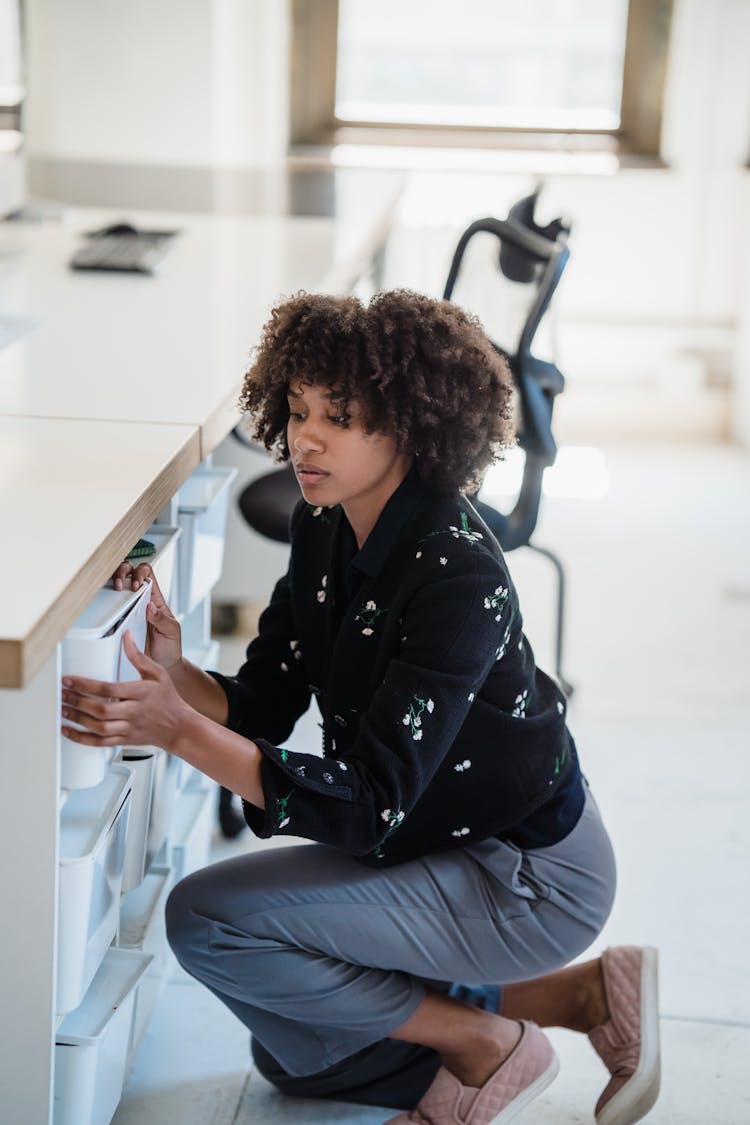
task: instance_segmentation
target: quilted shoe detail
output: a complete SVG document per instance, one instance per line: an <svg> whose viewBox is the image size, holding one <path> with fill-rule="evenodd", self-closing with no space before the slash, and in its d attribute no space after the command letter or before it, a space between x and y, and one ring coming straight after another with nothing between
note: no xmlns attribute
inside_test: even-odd
<svg viewBox="0 0 750 1125"><path fill-rule="evenodd" d="M454 1075L442 1067L414 1110L389 1119L386 1125L504 1125L517 1115L553 1081L559 1070L558 1060L548 1039L534 1023L520 1020L522 1028L521 1037L514 1050L476 1094L464 1112L461 1107L466 1106L473 1093L472 1088L462 1085Z"/></svg>
<svg viewBox="0 0 750 1125"><path fill-rule="evenodd" d="M612 1077L599 1098L595 1110L596 1125L632 1125L643 1117L657 1101L660 1082L660 1055L658 1001L658 951L651 947L621 946L607 949L602 956L602 972L609 1019L589 1033L589 1039L607 1067Z"/></svg>

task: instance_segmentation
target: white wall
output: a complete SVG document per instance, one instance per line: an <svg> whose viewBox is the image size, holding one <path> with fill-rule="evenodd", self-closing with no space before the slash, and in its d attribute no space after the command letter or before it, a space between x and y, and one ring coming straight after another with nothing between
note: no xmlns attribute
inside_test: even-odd
<svg viewBox="0 0 750 1125"><path fill-rule="evenodd" d="M286 3L278 0L93 0L27 0L28 78L27 146L31 157L141 164L243 167L262 165L279 159L286 147L287 34Z"/></svg>

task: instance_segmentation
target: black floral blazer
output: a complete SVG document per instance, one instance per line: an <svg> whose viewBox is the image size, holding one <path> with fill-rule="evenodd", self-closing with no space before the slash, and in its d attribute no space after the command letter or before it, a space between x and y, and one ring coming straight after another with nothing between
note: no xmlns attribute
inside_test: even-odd
<svg viewBox="0 0 750 1125"><path fill-rule="evenodd" d="M387 504L379 522L388 519L389 505L400 505L393 541L342 615L332 603L345 584L336 572L337 542L345 516L340 508L320 509L300 503L293 519L291 562L260 619L259 631L236 678L213 673L228 695L228 727L259 744L266 811L244 802L246 822L261 837L287 833L331 845L374 865L400 862L428 852L504 835L547 802L578 764L565 721L565 700L555 683L536 667L501 549L468 500L460 494L446 497L433 493L412 472ZM322 716L323 757L280 748L314 695Z"/></svg>

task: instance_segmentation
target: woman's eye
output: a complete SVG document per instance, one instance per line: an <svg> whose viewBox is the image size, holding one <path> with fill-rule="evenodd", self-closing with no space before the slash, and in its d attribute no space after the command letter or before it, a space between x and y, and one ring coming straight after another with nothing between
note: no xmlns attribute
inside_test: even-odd
<svg viewBox="0 0 750 1125"><path fill-rule="evenodd" d="M290 419L301 420L303 416L301 413L292 411L290 409L289 416Z"/></svg>
<svg viewBox="0 0 750 1125"><path fill-rule="evenodd" d="M347 414L343 414L336 416L329 416L329 420L338 426L347 427L349 423L351 415Z"/></svg>

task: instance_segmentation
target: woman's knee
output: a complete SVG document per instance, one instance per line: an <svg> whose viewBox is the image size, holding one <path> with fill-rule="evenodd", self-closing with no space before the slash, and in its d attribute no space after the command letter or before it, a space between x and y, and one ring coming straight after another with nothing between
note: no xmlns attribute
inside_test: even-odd
<svg viewBox="0 0 750 1125"><path fill-rule="evenodd" d="M165 908L166 933L169 944L180 963L187 966L199 946L205 949L210 918L197 907L200 899L198 872L178 882L170 893Z"/></svg>

